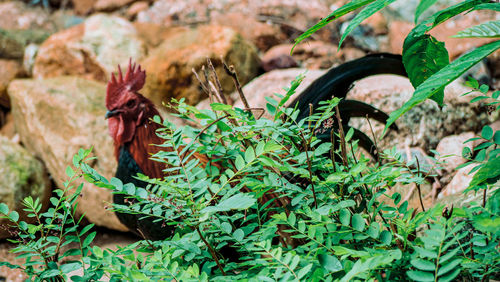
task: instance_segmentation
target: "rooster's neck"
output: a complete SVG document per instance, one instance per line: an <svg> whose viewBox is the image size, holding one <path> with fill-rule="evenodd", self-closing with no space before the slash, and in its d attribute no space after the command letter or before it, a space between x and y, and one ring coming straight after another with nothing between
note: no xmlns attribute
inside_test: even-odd
<svg viewBox="0 0 500 282"><path fill-rule="evenodd" d="M163 140L156 135L156 130L162 126L150 120L156 115L159 115L157 110L153 108L153 110L148 112L149 114L145 115L142 123L138 124L136 128L135 133L131 141L124 144L116 149L120 150L122 146L125 146L143 173L152 178L160 178L164 175L162 171L165 167L164 164L150 160L151 156L159 151L160 147L154 145L162 144Z"/></svg>

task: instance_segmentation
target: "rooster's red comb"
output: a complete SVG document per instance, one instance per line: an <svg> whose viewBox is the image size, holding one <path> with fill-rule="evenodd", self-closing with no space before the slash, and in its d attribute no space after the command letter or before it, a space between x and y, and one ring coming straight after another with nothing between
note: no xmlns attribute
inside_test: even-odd
<svg viewBox="0 0 500 282"><path fill-rule="evenodd" d="M118 67L118 80L113 73L110 80L107 85L106 102L106 107L109 109L113 108L113 103L118 100L121 95L123 95L124 91L131 92L135 92L139 90L144 86L146 74L144 70L142 70L139 64L136 70L136 63L132 64L132 60L130 58L128 68L124 78L123 74L119 64Z"/></svg>

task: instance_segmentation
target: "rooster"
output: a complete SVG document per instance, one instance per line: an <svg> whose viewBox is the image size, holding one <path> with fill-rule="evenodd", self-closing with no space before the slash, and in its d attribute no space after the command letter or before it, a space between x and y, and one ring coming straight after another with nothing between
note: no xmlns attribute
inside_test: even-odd
<svg viewBox="0 0 500 282"><path fill-rule="evenodd" d="M153 103L138 92L144 85L146 77L145 71L130 62L125 77L118 65L118 78L113 73L107 86L106 101L107 112L105 116L108 121L109 133L114 141L115 155L118 162L118 167L115 176L124 183L132 183L138 187L145 187L146 183L133 177L139 173L146 175L151 178L162 178L164 174L165 164L151 160L149 156L158 152L162 148L151 145L164 143L162 139L155 134L160 125L150 120L159 113ZM364 57L344 64L329 71L324 75L313 82L291 105L295 105L300 111L299 118L305 118L309 113L309 103L316 107L320 101L331 99L333 95L340 98L345 98L353 82L357 80L371 75L382 74L394 74L406 76L401 57L389 54L378 54ZM158 240L167 238L173 234L173 227L156 223L150 218L142 218L136 215L116 212L118 219L133 232L148 239ZM385 124L388 116L384 113L371 106L357 101L343 100L339 106L344 128L348 128L348 122L351 117L363 117L367 115ZM371 152L373 143L362 131L355 130L355 137L360 138L360 145ZM126 205L129 200L123 194L114 194L113 199L114 203L120 205ZM203 164L207 164L208 160L205 156L195 155Z"/></svg>

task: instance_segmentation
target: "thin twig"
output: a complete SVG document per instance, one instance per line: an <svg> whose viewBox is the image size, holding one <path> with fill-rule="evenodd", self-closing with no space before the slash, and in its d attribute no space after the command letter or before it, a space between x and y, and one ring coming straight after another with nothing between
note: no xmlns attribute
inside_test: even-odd
<svg viewBox="0 0 500 282"><path fill-rule="evenodd" d="M244 105L247 109L251 108L244 94L236 72L233 65L228 66L221 56L221 62L222 60L223 67L227 74L232 78L238 93Z"/></svg>
<svg viewBox="0 0 500 282"><path fill-rule="evenodd" d="M202 240L208 248L218 267L224 276L226 276L226 274L221 264L220 263L215 251L211 245L204 237L199 229L199 227L196 227L196 230Z"/></svg>
<svg viewBox="0 0 500 282"><path fill-rule="evenodd" d="M217 87L218 90L223 103L226 104L228 104L227 100L223 92L223 90L219 79L215 69L210 58L207 57L207 63L209 67L212 71L213 76L216 83Z"/></svg>
<svg viewBox="0 0 500 282"><path fill-rule="evenodd" d="M377 164L380 165L379 151L377 142L377 138L372 126L372 125L368 116L367 114L366 117L366 118L368 122L372 135L374 142L375 149L376 155L375 153Z"/></svg>
<svg viewBox="0 0 500 282"><path fill-rule="evenodd" d="M345 136L342 124L342 120L340 115L340 111L339 110L338 105L335 106L336 112L336 116L338 123L339 127L340 143L341 147L341 151L342 159L344 167L344 170L347 171L348 163L347 155L347 151L345 142Z"/></svg>
<svg viewBox="0 0 500 282"><path fill-rule="evenodd" d="M422 197L420 184L417 184L417 188L419 196L420 203L423 211L425 212L426 211L423 203ZM417 172L420 176L420 166L418 157L414 158L416 159L417 165Z"/></svg>

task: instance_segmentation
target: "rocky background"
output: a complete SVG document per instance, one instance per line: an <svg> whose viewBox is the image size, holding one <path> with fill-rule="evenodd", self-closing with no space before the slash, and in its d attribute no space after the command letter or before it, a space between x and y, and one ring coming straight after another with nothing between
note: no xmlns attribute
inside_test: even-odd
<svg viewBox="0 0 500 282"><path fill-rule="evenodd" d="M347 0L182 0L35 0L31 2L0 0L0 201L8 204L11 209L21 211L20 200L29 195L41 198L46 203L52 191L66 180L65 169L78 149L93 146L97 159L92 165L106 177L113 176L116 165L104 115L105 84L117 65L125 66L130 58L139 62L147 72L147 81L142 93L160 106L171 98L185 98L189 103L207 107L206 98L190 70L200 69L208 57L217 63L221 56L236 67L244 91L252 107L265 107L265 97L280 92L298 75L307 71L304 87L331 67L376 52L401 53L403 39L413 26L413 14L418 1L397 1L382 13L377 13L352 32L341 49L336 50L341 32L353 17L348 15L322 29L296 48L294 54L290 55L293 39ZM460 157L464 141L476 135L487 124L500 131L499 113L489 113L483 103L468 104L472 97L460 95L469 91L460 80L446 88L445 99L447 106L442 109L430 101L416 107L397 121L399 132L392 132L378 145L383 148L395 146L409 158L423 159L435 149L442 155L453 155L424 189L427 204L456 200L471 179L470 167L456 171L455 167L466 161ZM387 112L397 109L411 96L413 89L407 79L394 76L378 76L358 82L351 92L350 98L368 102ZM489 39L455 39L450 37L460 30L485 21L499 19L499 14L480 11L456 17L433 30L433 35L444 41L452 59L489 41ZM126 231L114 215L103 207L112 197L107 191L86 184L78 211L85 214L88 221L111 230ZM470 75L496 89L500 86L500 50L472 70ZM228 94L234 90L232 80L222 73L220 64L216 64L223 87ZM418 206L411 187L396 187L398 191ZM443 0L430 9L429 14L458 0ZM0 221L0 238L7 238L9 234L4 222ZM365 120L353 121L359 128L370 131ZM374 125L376 133L380 134L383 125ZM0 246L2 255L9 246L5 243ZM11 273L6 277L15 280L21 277ZM241 104L233 93L234 105ZM0 267L0 281L4 269Z"/></svg>

